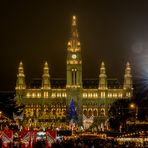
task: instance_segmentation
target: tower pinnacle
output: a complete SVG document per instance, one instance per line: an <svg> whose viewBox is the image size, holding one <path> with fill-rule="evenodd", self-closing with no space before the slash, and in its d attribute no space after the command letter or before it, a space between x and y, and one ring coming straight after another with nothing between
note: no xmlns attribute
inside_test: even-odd
<svg viewBox="0 0 148 148"><path fill-rule="evenodd" d="M124 81L124 89L131 89L132 87L132 80L131 67L129 62L127 62L125 70Z"/></svg>
<svg viewBox="0 0 148 148"><path fill-rule="evenodd" d="M75 40L79 40L78 37L77 23L77 19L76 16L73 16L72 19L72 31L71 29L72 33L71 39Z"/></svg>
<svg viewBox="0 0 148 148"><path fill-rule="evenodd" d="M107 87L107 79L106 70L104 62L102 62L101 65L99 79L99 89L106 89Z"/></svg>
<svg viewBox="0 0 148 148"><path fill-rule="evenodd" d="M25 78L23 65L22 60L19 64L18 72L17 76L16 89L25 89L26 87L25 82Z"/></svg>
<svg viewBox="0 0 148 148"><path fill-rule="evenodd" d="M77 19L75 15L74 15L72 19L72 26L76 26L77 24Z"/></svg>
<svg viewBox="0 0 148 148"><path fill-rule="evenodd" d="M19 63L18 74L18 78L20 76L25 77L24 74L23 64L22 61Z"/></svg>
<svg viewBox="0 0 148 148"><path fill-rule="evenodd" d="M50 80L48 79L50 79L49 70L49 69L48 65L47 60L44 65L42 79L42 88L45 89L50 89Z"/></svg>
<svg viewBox="0 0 148 148"><path fill-rule="evenodd" d="M72 22L71 31L70 40L68 42L68 51L69 51L73 52L80 51L80 44L78 31L77 26L77 20L76 16L73 16L72 18Z"/></svg>

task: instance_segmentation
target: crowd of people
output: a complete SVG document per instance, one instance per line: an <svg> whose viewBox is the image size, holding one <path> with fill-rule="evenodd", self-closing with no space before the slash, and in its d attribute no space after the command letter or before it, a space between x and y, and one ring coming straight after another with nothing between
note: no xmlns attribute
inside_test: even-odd
<svg viewBox="0 0 148 148"><path fill-rule="evenodd" d="M76 138L72 138L60 140L56 140L52 143L50 148L123 148L127 147L136 148L137 146L135 142L125 142L121 144L116 140L112 138L113 139L103 138L105 139L96 137L92 138L93 137L79 137L79 136ZM44 139L40 139L42 140L37 140L36 142L32 144L32 148L46 148L47 146L46 140ZM10 143L8 147L13 148L22 148L20 141L13 141L13 143ZM2 145L2 143L0 139L0 148Z"/></svg>
<svg viewBox="0 0 148 148"><path fill-rule="evenodd" d="M113 139L104 139L96 138L92 139L88 137L86 138L82 137L84 138L71 139L67 140L60 141L62 142L56 141L56 142L52 144L52 148L119 148L132 147L132 148L136 147L136 144L133 142L131 142L120 144L115 140Z"/></svg>

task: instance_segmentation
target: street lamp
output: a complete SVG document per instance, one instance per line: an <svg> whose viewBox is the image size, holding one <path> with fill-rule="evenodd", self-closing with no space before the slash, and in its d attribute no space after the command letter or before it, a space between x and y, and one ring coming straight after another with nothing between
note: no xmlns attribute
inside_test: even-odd
<svg viewBox="0 0 148 148"><path fill-rule="evenodd" d="M138 107L135 103L131 103L130 105L130 109L134 110L133 109L135 110L135 116L137 121L138 113Z"/></svg>
<svg viewBox="0 0 148 148"><path fill-rule="evenodd" d="M0 119L2 115L2 111L0 111Z"/></svg>

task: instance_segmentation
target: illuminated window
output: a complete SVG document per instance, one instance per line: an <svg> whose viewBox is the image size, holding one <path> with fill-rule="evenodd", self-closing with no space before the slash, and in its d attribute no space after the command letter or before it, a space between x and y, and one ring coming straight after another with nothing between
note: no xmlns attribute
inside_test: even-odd
<svg viewBox="0 0 148 148"><path fill-rule="evenodd" d="M62 97L66 97L67 96L65 92L63 94L62 92Z"/></svg>
<svg viewBox="0 0 148 148"><path fill-rule="evenodd" d="M88 97L92 97L92 93L88 93Z"/></svg>
<svg viewBox="0 0 148 148"><path fill-rule="evenodd" d="M86 98L87 98L87 93L83 93L83 97Z"/></svg>
<svg viewBox="0 0 148 148"><path fill-rule="evenodd" d="M52 93L51 97L52 95L52 98L54 98L56 97L56 93Z"/></svg>
<svg viewBox="0 0 148 148"><path fill-rule="evenodd" d="M120 93L119 92L118 97L122 98L122 93Z"/></svg>
<svg viewBox="0 0 148 148"><path fill-rule="evenodd" d="M130 92L127 92L126 95L126 97L130 97L131 96Z"/></svg>
<svg viewBox="0 0 148 148"><path fill-rule="evenodd" d="M90 97L92 98L92 93L90 93Z"/></svg>
<svg viewBox="0 0 148 148"><path fill-rule="evenodd" d="M72 84L75 85L77 84L77 69L72 69Z"/></svg>
<svg viewBox="0 0 148 148"><path fill-rule="evenodd" d="M62 93L62 97L65 97L65 93Z"/></svg>
<svg viewBox="0 0 148 148"><path fill-rule="evenodd" d="M34 93L32 93L32 97L35 98L36 96L36 94Z"/></svg>
<svg viewBox="0 0 148 148"><path fill-rule="evenodd" d="M101 98L105 98L105 92L101 92Z"/></svg>
<svg viewBox="0 0 148 148"><path fill-rule="evenodd" d="M37 93L37 97L40 98L41 97L41 93Z"/></svg>
<svg viewBox="0 0 148 148"><path fill-rule="evenodd" d="M116 98L117 98L117 93L113 93L113 97Z"/></svg>
<svg viewBox="0 0 148 148"><path fill-rule="evenodd" d="M68 43L68 46L71 46L70 40Z"/></svg>
<svg viewBox="0 0 148 148"><path fill-rule="evenodd" d="M59 97L61 97L61 93L59 93Z"/></svg>
<svg viewBox="0 0 148 148"><path fill-rule="evenodd" d="M85 98L85 93L83 93L83 98Z"/></svg>
<svg viewBox="0 0 148 148"><path fill-rule="evenodd" d="M94 99L96 96L96 94L94 92L93 95Z"/></svg>
<svg viewBox="0 0 148 148"><path fill-rule="evenodd" d="M44 92L44 98L48 98L48 92Z"/></svg>
<svg viewBox="0 0 148 148"><path fill-rule="evenodd" d="M87 98L88 97L88 93L85 93L85 97Z"/></svg>
<svg viewBox="0 0 148 148"><path fill-rule="evenodd" d="M28 99L30 97L30 93L27 93L26 97L27 96Z"/></svg>

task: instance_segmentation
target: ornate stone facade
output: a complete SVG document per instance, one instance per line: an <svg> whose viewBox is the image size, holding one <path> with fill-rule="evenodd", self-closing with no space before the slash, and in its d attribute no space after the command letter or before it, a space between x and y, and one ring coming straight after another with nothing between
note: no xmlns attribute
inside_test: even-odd
<svg viewBox="0 0 148 148"><path fill-rule="evenodd" d="M46 61L43 68L43 74L41 80L35 80L35 87L29 88L31 87L27 86L26 87L24 70L22 61L19 65L16 86L16 97L17 103L25 104L24 113L26 121L30 121L29 118L34 124L37 122L42 122L47 123L55 121L64 121L68 118L67 116L70 105L71 100L73 99L75 106L77 114L77 123L82 126L83 122L83 116L88 117L95 116L101 119L103 118L106 120L108 116L108 111L110 106L115 100L125 98L123 99L128 99L132 97L133 93L132 80L131 67L129 63L127 62L125 69L124 81L122 87L117 80L113 79L108 79L107 77L106 70L104 62L101 63L100 70L99 74L97 79L82 80L82 68L81 45L79 40L79 36L77 28L77 20L76 16L73 16L72 19L71 33L70 38L68 42L67 49L67 76L66 80L62 79L50 79L49 67Z"/></svg>

